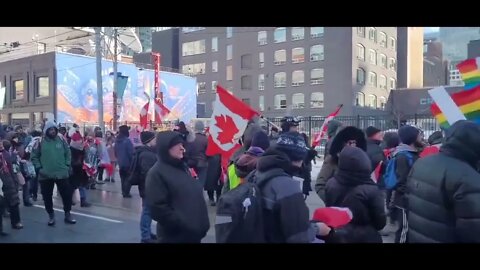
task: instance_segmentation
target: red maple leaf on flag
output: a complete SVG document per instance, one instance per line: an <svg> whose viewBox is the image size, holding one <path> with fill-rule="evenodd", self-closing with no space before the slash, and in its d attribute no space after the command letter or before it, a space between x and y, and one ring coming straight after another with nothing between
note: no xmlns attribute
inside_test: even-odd
<svg viewBox="0 0 480 270"><path fill-rule="evenodd" d="M235 135L239 132L238 128L236 126L234 121L230 116L221 114L220 116L215 116L216 124L216 126L220 128L222 131L218 133L217 140L222 144L232 143Z"/></svg>

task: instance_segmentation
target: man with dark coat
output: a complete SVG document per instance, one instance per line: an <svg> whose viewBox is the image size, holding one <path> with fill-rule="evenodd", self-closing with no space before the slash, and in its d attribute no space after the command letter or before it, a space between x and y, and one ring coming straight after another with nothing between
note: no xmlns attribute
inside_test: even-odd
<svg viewBox="0 0 480 270"><path fill-rule="evenodd" d="M13 167L11 162L11 158L10 154L6 151L4 147L4 143L9 144L9 141L4 140L0 142L0 179L2 182L2 191L5 198L5 204L8 209L10 213L10 217L11 225L13 229L22 229L23 227L21 222L19 204L20 206L20 199L18 194L18 190L15 183L16 179L13 173Z"/></svg>
<svg viewBox="0 0 480 270"><path fill-rule="evenodd" d="M207 137L204 133L204 126L203 122L199 120L195 122L194 130L195 132L195 137L193 142L188 143L186 157L187 155L187 163L189 167L194 169L198 176L200 183L204 186L206 179L207 161L207 157L205 153L207 148L208 141Z"/></svg>
<svg viewBox="0 0 480 270"><path fill-rule="evenodd" d="M141 236L141 243L150 243L156 240L156 236L151 233L151 227L152 219L149 208L146 206L145 197L145 180L148 172L153 166L157 160L156 150L155 145L156 147L155 133L148 131L143 131L140 135L142 145L137 147L135 150L136 151L135 155L138 155L138 169L139 175L138 184L139 194L142 199L142 210L140 222Z"/></svg>
<svg viewBox="0 0 480 270"><path fill-rule="evenodd" d="M129 127L125 125L119 126L119 134L116 139L114 147L115 156L117 157L117 161L119 166L119 172L121 180L122 194L124 198L131 198L130 189L131 191L131 186L127 180L129 174L129 170L132 162L134 152L134 148L132 143L129 137Z"/></svg>
<svg viewBox="0 0 480 270"><path fill-rule="evenodd" d="M370 160L365 152L358 147L345 146L339 155L338 169L335 173L334 177L327 182L325 194L326 199L324 204L328 207L345 207L350 209L352 213L353 219L346 228L347 233L345 239L347 243L382 243L382 238L378 231L384 228L386 224L385 201L382 193L371 177L371 164Z"/></svg>
<svg viewBox="0 0 480 270"><path fill-rule="evenodd" d="M335 135L339 132L339 128L340 128L344 125L339 121L335 120L331 120L327 125L327 141L325 145L324 151L325 151L324 155L324 159L326 158L329 153L329 149Z"/></svg>
<svg viewBox="0 0 480 270"><path fill-rule="evenodd" d="M375 170L380 162L385 162L386 158L382 149L380 145L383 139L383 135L381 130L372 126L370 126L366 128L365 132L367 139L367 154L371 162L371 167L372 171Z"/></svg>
<svg viewBox="0 0 480 270"><path fill-rule="evenodd" d="M320 198L325 202L325 187L328 181L334 174L337 168L338 160L338 155L341 151L346 145L356 146L365 151L367 146L365 135L362 130L352 126L345 127L338 129L336 134L331 143L329 149L329 153L324 161L321 169L318 175L316 180L315 189Z"/></svg>
<svg viewBox="0 0 480 270"><path fill-rule="evenodd" d="M408 216L409 226L408 235L410 243L480 243L480 175L477 167L480 160L480 125L469 121L461 120L453 124L446 132L445 141L437 155L432 155L418 160L414 165L408 180Z"/></svg>
<svg viewBox="0 0 480 270"><path fill-rule="evenodd" d="M183 161L184 154L185 150L183 146L184 142L182 136L178 132L172 131L162 131L157 136L157 141L158 159L154 166L149 170L146 179L146 203L151 212L151 216L157 223L157 234L158 238L161 243L200 243L201 239L205 237L210 226L207 208L203 195L203 191L201 186L191 175L186 164Z"/></svg>

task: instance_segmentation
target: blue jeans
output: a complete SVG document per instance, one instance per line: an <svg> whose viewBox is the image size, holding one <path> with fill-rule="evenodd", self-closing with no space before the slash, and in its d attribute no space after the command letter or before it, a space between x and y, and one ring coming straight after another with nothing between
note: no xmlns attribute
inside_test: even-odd
<svg viewBox="0 0 480 270"><path fill-rule="evenodd" d="M86 200L86 188L81 186L81 187L78 188L79 190L80 197L82 201L85 200Z"/></svg>
<svg viewBox="0 0 480 270"><path fill-rule="evenodd" d="M142 210L140 222L141 240L150 240L151 238L151 228L152 220L149 209L146 205L145 199L142 198Z"/></svg>

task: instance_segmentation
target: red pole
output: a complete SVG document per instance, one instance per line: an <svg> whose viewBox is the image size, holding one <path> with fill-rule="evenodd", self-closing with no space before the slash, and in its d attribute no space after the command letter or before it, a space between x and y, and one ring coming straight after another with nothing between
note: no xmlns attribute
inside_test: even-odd
<svg viewBox="0 0 480 270"><path fill-rule="evenodd" d="M152 51L152 55L154 66L154 84L155 96L154 94L155 101L160 100L160 103L163 103L163 97L160 86L161 85L160 76L160 63L161 55L158 53L153 53ZM158 114L155 113L155 122L160 125L161 125L161 120Z"/></svg>

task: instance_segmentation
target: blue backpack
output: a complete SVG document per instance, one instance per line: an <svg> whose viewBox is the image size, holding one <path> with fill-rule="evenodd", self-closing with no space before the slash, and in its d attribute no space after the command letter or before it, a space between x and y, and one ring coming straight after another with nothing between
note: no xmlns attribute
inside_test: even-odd
<svg viewBox="0 0 480 270"><path fill-rule="evenodd" d="M412 154L410 152L406 151L402 151L397 153L394 157L387 161L387 164L384 176L383 177L384 182L386 190L391 190L395 188L398 182L396 174L396 159L400 154L404 154L407 158L410 168L413 164L414 158Z"/></svg>

